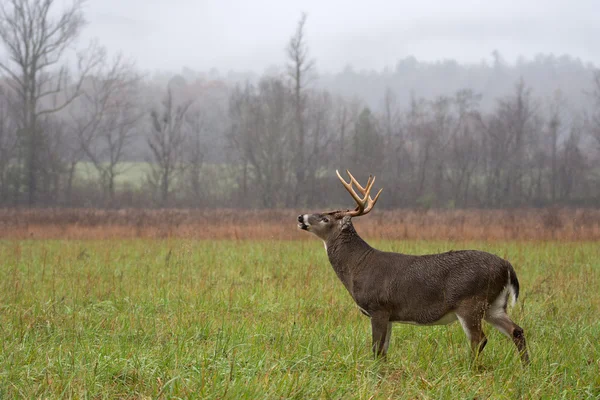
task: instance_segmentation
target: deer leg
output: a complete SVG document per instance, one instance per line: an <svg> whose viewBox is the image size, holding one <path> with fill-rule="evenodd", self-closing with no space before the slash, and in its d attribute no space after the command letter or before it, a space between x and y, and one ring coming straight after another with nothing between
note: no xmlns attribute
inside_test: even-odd
<svg viewBox="0 0 600 400"><path fill-rule="evenodd" d="M477 315L459 315L457 312L457 317L467 337L470 342L472 353L473 358L476 359L483 350L487 343L487 339L483 331L482 326L482 318Z"/></svg>
<svg viewBox="0 0 600 400"><path fill-rule="evenodd" d="M374 353L375 357L385 357L387 352L386 341L389 346L388 331L391 335L391 329L388 328L391 324L389 321L389 315L380 313L381 314L371 315L372 337L372 349Z"/></svg>
<svg viewBox="0 0 600 400"><path fill-rule="evenodd" d="M383 352L386 356L389 346L391 337L392 327L392 322L388 322L386 335L383 347Z"/></svg>
<svg viewBox="0 0 600 400"><path fill-rule="evenodd" d="M487 343L487 339L482 328L482 322L487 306L485 302L478 299L470 299L470 300L463 302L456 311L456 315L470 343L474 359L476 359L483 350Z"/></svg>
<svg viewBox="0 0 600 400"><path fill-rule="evenodd" d="M519 352L523 364L525 365L529 364L529 358L523 329L511 320L507 314L503 311L494 313L485 317L486 321L512 340L515 344Z"/></svg>

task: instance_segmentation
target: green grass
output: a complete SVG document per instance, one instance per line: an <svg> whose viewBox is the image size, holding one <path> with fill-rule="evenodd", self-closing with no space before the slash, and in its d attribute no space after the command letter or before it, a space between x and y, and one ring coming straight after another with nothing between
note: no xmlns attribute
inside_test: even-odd
<svg viewBox="0 0 600 400"><path fill-rule="evenodd" d="M151 164L144 162L123 162L118 164L117 170L118 174L115 179L115 186L117 190L122 190L123 186L136 189L143 189L148 181L148 175L151 171ZM214 195L228 195L236 184L236 180L227 164L214 164L204 163L201 168L201 172L203 176L209 176L211 180L210 187L203 189L207 194ZM100 174L92 162L80 162L77 166L75 171L77 184L96 184L100 182ZM177 178L171 184L178 185Z"/></svg>
<svg viewBox="0 0 600 400"><path fill-rule="evenodd" d="M118 175L115 180L116 185L123 185L128 184L137 187L141 186L146 180L148 174L151 170L151 164L144 162L120 162L117 167ZM92 162L81 162L77 164L75 172L77 178L86 182L99 180L100 174ZM218 174L220 178L227 176L227 164L213 164L203 163L202 169L205 173ZM229 176L229 185L234 182Z"/></svg>
<svg viewBox="0 0 600 400"><path fill-rule="evenodd" d="M361 315L328 264L321 242L229 242L118 240L112 241L4 241L0 245L0 398L232 398L333 398L337 399L404 398L502 398L569 399L600 398L600 244L526 243L372 242L376 247L411 253L424 253L467 247L485 249L506 257L514 264L521 280L522 296L510 315L525 329L533 364L522 368L514 344L486 325L489 342L477 365L470 365L468 345L459 324L437 327L394 326L388 362L375 362L370 355L370 326L367 318Z"/></svg>
<svg viewBox="0 0 600 400"><path fill-rule="evenodd" d="M146 181L146 177L150 168L149 164L145 162L123 162L118 164L118 170L119 174L115 180L115 185L120 186L127 184L137 187L141 186ZM76 176L80 179L86 182L94 182L98 181L100 176L93 163L89 162L81 162L77 165L76 172Z"/></svg>

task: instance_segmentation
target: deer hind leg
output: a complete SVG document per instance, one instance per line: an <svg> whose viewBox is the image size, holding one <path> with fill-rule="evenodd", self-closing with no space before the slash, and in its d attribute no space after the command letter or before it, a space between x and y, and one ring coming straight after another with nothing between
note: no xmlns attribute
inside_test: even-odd
<svg viewBox="0 0 600 400"><path fill-rule="evenodd" d="M389 339L391 336L391 323L389 320L389 315L381 313L382 314L371 315L372 335L372 349L376 357L386 357L387 351L389 344Z"/></svg>
<svg viewBox="0 0 600 400"><path fill-rule="evenodd" d="M526 344L526 340L524 334L524 330L510 319L506 313L505 309L491 309L487 316L486 314L485 320L509 338L513 340L520 354L522 363L525 365L529 364L529 357Z"/></svg>
<svg viewBox="0 0 600 400"><path fill-rule="evenodd" d="M455 313L470 343L473 357L476 359L486 346L487 340L482 328L482 320L485 313L486 305L484 302L475 300L469 300L460 305Z"/></svg>

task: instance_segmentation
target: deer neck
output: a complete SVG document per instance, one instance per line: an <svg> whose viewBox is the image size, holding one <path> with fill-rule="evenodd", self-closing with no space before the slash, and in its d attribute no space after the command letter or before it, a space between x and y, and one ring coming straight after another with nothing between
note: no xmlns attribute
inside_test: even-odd
<svg viewBox="0 0 600 400"><path fill-rule="evenodd" d="M351 225L338 233L336 237L330 238L325 242L328 258L334 270L347 289L352 293L352 281L355 274L363 264L363 259L375 250L361 238Z"/></svg>

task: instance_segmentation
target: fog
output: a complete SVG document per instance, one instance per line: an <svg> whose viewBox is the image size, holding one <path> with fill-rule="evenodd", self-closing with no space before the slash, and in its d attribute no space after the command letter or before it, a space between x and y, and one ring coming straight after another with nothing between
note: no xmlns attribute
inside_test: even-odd
<svg viewBox="0 0 600 400"><path fill-rule="evenodd" d="M349 5L341 1L291 3L266 0L229 2L180 0L127 1L3 0L0 4L0 206L123 207L191 207L282 208L343 206L347 197L337 183L334 170L350 168L360 180L373 173L387 187L380 208L509 208L559 206L598 206L600 199L600 48L596 43L600 29L592 18L599 16L600 4L580 0L575 7L565 1L493 2L374 2Z"/></svg>
<svg viewBox="0 0 600 400"><path fill-rule="evenodd" d="M497 50L511 63L521 56L530 58L539 53L568 54L585 62L600 63L600 25L596 22L600 11L600 3L593 0L568 1L562 0L544 0L488 2L461 0L443 2L430 0L350 2L338 0L323 1L309 0L298 2L267 0L246 1L242 0L219 1L171 0L94 0L86 4L85 12L89 25L83 34L84 41L96 38L111 51L122 51L135 59L142 68L180 71L183 66L198 70L210 69L263 72L265 68L282 63L287 40L301 13L307 12L307 41L320 72L337 72L349 64L358 69L380 69L394 66L397 60L411 55L422 61L454 59L461 63L476 63L491 59L491 52Z"/></svg>

